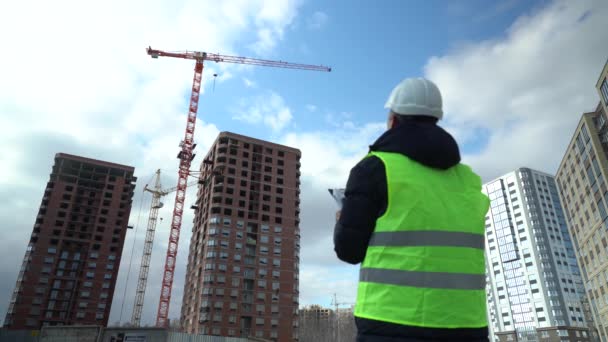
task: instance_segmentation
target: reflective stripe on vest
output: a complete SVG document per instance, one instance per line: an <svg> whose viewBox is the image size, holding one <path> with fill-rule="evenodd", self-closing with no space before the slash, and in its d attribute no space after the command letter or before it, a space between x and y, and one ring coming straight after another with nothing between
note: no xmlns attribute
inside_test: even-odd
<svg viewBox="0 0 608 342"><path fill-rule="evenodd" d="M484 250L485 240L483 235L463 232L421 230L421 231L374 232L368 244L370 246L440 246L464 247L480 249Z"/></svg>
<svg viewBox="0 0 608 342"><path fill-rule="evenodd" d="M423 272L396 270L373 268L361 268L360 273L360 281L403 286L427 288L444 289L473 290L483 290L485 287L485 275L456 273L438 272Z"/></svg>

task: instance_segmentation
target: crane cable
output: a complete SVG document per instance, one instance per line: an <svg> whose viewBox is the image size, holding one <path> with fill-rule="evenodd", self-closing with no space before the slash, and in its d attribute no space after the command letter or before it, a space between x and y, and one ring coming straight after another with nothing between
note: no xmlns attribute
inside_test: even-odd
<svg viewBox="0 0 608 342"><path fill-rule="evenodd" d="M143 190L142 188L142 193L140 199L140 206L138 216L136 222L134 231L133 242L129 263L123 296L121 305L121 309L119 319L119 324L122 323L122 318L128 285L133 258L139 224L142 212L144 202L145 186ZM149 184L154 176L153 175L148 184Z"/></svg>

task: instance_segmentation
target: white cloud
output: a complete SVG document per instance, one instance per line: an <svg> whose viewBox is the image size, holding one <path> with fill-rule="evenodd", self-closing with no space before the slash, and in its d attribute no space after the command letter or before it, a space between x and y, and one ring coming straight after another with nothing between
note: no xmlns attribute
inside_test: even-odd
<svg viewBox="0 0 608 342"><path fill-rule="evenodd" d="M254 22L257 28L257 41L248 47L257 54L264 55L270 53L277 43L283 39L285 28L291 25L299 7L301 0L293 0L289 1L277 0L261 0L262 5L255 17Z"/></svg>
<svg viewBox="0 0 608 342"><path fill-rule="evenodd" d="M314 13L308 18L307 23L307 27L312 30L317 30L323 28L327 23L329 19L329 17L325 12L319 11L317 11Z"/></svg>
<svg viewBox="0 0 608 342"><path fill-rule="evenodd" d="M301 219L301 274L300 278L301 306L317 303L327 305L332 294L338 293L343 302L353 302L355 298L358 268L344 263L338 260L333 249L333 225L335 221L335 213L338 208L326 189L345 186L351 168L365 156L368 151L368 146L385 130L385 123L379 122L332 130L323 130L312 132L288 132L279 141L283 144L299 148L302 152Z"/></svg>
<svg viewBox="0 0 608 342"><path fill-rule="evenodd" d="M209 0L188 0L152 3L140 0L125 3L118 1L88 2L54 1L0 2L0 31L5 32L0 49L4 61L0 65L0 126L4 129L0 139L0 190L9 199L0 210L0 216L4 222L3 239L8 245L0 251L2 260L0 290L8 297L13 288L31 230L33 219L56 152L66 152L135 166L138 179L136 202L129 222L133 224L138 214L139 198L144 184L158 167L163 169L164 185L169 188L176 183L178 142L183 138L188 97L191 89L193 62L170 58L151 59L144 50L150 43L155 48L171 50L197 49L232 54L240 46L254 43L259 39L250 32L269 30L264 43L266 54L282 39L284 30L294 20L300 1L240 0L216 2ZM151 323L155 318L160 288L160 276L166 250L173 197L168 195L161 213L165 223L158 226L144 312L144 322ZM190 231L187 223L193 220L189 211L184 218L170 313L171 318L179 317ZM198 120L195 136L199 156L192 162L195 169L220 130L213 124ZM204 73L203 94L216 72L218 82L242 75L246 68L238 65L209 64ZM129 252L134 232L129 230L110 319L116 322L121 304ZM136 277L132 273L126 299L124 320L130 317ZM277 124L289 122L291 113L275 112ZM137 233L137 247L141 248L145 228ZM1 301L0 316L4 315L8 301ZM187 203L193 200L196 190L188 191ZM135 252L136 263L142 255Z"/></svg>
<svg viewBox="0 0 608 342"><path fill-rule="evenodd" d="M309 105L306 105L306 109L310 112L315 112L317 110L317 106L311 104L307 104Z"/></svg>
<svg viewBox="0 0 608 342"><path fill-rule="evenodd" d="M257 84L253 81L247 78L243 78L243 82L245 86L245 87L249 88L253 88L257 87Z"/></svg>
<svg viewBox="0 0 608 342"><path fill-rule="evenodd" d="M443 94L447 121L446 125L454 130L458 139L471 141L475 138L475 130L484 129L490 132L488 145L478 154L465 156L465 161L470 163L481 172L485 179L493 178L521 166L527 166L554 173L573 131L582 113L593 110L599 101L594 85L608 55L608 34L605 19L608 15L608 3L600 0L575 2L559 0L531 14L520 17L508 30L506 37L461 46L444 56L432 57L425 67L426 75L437 83Z"/></svg>
<svg viewBox="0 0 608 342"><path fill-rule="evenodd" d="M263 124L272 129L273 132L279 132L289 124L293 118L290 108L285 103L283 98L275 92L269 91L265 94L242 100L238 107L233 110L235 113L233 119L246 122L252 124Z"/></svg>

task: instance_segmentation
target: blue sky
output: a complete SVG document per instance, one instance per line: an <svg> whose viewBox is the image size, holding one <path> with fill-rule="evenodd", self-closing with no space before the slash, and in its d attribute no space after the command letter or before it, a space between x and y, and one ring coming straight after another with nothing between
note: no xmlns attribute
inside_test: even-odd
<svg viewBox="0 0 608 342"><path fill-rule="evenodd" d="M27 0L0 4L0 32L10 32L3 36L0 88L0 176L0 233L7 248L0 249L0 317L5 313L55 152L71 153L136 166L139 192L159 167L163 170L163 184L168 187L175 185L178 143L182 139L194 65L191 61L166 58L152 59L144 51L146 46L167 50L194 50L333 66L333 72L327 73L207 63L195 137L198 155L192 164L197 166L219 132L227 130L297 147L302 150L302 232L300 304L328 304L334 291L342 302L354 301L357 268L339 262L332 251L332 234L335 206L325 189L345 184L350 169L366 152L366 148L385 130L385 101L391 89L404 77L423 76L436 82L444 95L445 120L441 123L460 141L464 162L471 165L486 181L523 166L554 173L581 113L595 108L599 99L594 85L608 55L607 2L603 0L505 1L385 1L377 4L367 1L263 0L186 0L161 2L108 0L85 2ZM128 232L111 314L111 323L120 319L120 308L124 299L123 321L130 317L136 279L126 277L131 247L135 240L133 270L138 270L144 231ZM143 315L144 322L154 322L169 226L158 225ZM170 317L179 317L190 231L187 223L182 229ZM129 224L135 224L142 197L137 193ZM168 223L173 199L167 199L160 214ZM187 194L187 202L196 195L193 188ZM212 74L218 74L214 91ZM192 222L188 213L182 222Z"/></svg>
<svg viewBox="0 0 608 342"><path fill-rule="evenodd" d="M335 121L350 120L357 124L384 119L385 111L383 105L390 90L402 79L409 76L424 76L424 67L430 57L443 55L463 44L490 39L499 39L518 16L533 13L541 8L544 2L512 1L469 1L447 4L441 1L412 2L388 1L384 7L367 2L336 1L321 3L312 1L303 4L296 19L285 31L285 36L276 49L261 57L304 63L329 65L334 68L330 74L259 67L248 70L245 77L256 82L257 88L248 88L240 78L233 78L223 83L219 82L223 75L219 72L215 90L206 93L201 99L201 113L203 120L215 123L222 128L230 129L261 137L274 136L270 128L244 124L233 120L235 110L242 111L244 106L238 106L244 97L266 96L268 91L278 91L293 112L293 126L303 130L332 129L327 115L336 116ZM479 151L486 142L487 132L479 129L474 140L463 146L464 151ZM235 52L247 56L256 54L246 45ZM308 109L309 105L316 107L315 112ZM346 112L346 118L339 115Z"/></svg>

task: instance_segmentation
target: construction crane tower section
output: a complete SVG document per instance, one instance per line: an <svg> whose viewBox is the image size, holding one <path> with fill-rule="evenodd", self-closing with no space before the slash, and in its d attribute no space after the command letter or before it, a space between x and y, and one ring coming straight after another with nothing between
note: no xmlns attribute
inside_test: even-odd
<svg viewBox="0 0 608 342"><path fill-rule="evenodd" d="M203 68L203 61L209 61L262 66L305 70L330 72L332 68L324 66L293 63L253 58L194 51L170 52L147 48L147 52L152 58L167 57L195 60L194 75L184 140L180 144L181 149L177 157L180 161L177 188L166 257L156 323L157 327L167 327L170 301L182 219L187 184L191 163L195 155L193 151L195 146L193 139L199 100Z"/></svg>
<svg viewBox="0 0 608 342"><path fill-rule="evenodd" d="M157 222L158 212L162 205L160 200L163 195L161 189L160 174L160 170L156 171L154 187L151 189L146 185L144 189L152 194L152 198L146 233L138 280L133 310L131 320L131 324L136 327L140 326L145 294L149 270L154 238Z"/></svg>

